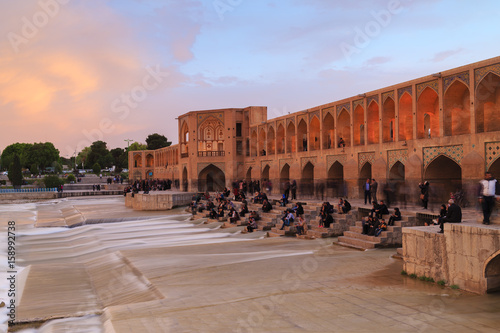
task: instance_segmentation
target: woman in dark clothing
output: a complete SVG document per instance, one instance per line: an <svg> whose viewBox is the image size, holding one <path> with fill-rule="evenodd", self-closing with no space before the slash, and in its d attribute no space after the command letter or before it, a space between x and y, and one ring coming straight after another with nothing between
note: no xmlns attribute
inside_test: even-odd
<svg viewBox="0 0 500 333"><path fill-rule="evenodd" d="M396 208L395 207L394 212L390 217L388 222L388 226L394 226L394 221L400 221L402 218L401 213L399 209L400 208Z"/></svg>

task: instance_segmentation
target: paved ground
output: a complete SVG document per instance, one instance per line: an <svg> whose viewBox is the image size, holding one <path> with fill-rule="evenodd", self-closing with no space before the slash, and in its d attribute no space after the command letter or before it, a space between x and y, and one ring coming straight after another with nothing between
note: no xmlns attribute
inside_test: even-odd
<svg viewBox="0 0 500 333"><path fill-rule="evenodd" d="M148 332L497 332L500 325L500 295L478 296L401 276L402 262L392 258L395 249L383 249L363 252L331 245L331 239L303 240L279 238L258 239L263 233L240 235L236 229L222 231L184 222L181 216L149 220L91 225L43 235L33 226L40 211L48 213L62 204L66 210L69 205L88 218L121 218L134 212L124 207L122 197L94 199L63 200L59 203L9 205L0 207L0 219L4 225L7 218L17 220L20 234L18 247L19 265L31 266L17 313L26 320L37 318L68 318L63 320L50 320L41 328L43 332ZM179 210L165 214L179 214Z"/></svg>

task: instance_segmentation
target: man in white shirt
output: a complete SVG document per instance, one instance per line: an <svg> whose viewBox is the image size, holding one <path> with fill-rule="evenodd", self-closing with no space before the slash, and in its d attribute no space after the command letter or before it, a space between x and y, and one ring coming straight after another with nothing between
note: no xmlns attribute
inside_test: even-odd
<svg viewBox="0 0 500 333"><path fill-rule="evenodd" d="M492 212L494 208L497 184L497 180L493 178L491 172L485 172L485 178L479 182L480 184L479 202L481 203L483 212L483 224L488 225L490 224L490 217Z"/></svg>

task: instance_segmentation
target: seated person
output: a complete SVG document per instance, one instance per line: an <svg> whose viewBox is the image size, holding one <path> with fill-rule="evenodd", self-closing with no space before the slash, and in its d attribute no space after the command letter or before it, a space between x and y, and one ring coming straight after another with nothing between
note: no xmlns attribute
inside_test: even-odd
<svg viewBox="0 0 500 333"><path fill-rule="evenodd" d="M333 217L331 215L327 213L322 216L322 223L325 228L330 228L330 226L334 221L333 222Z"/></svg>
<svg viewBox="0 0 500 333"><path fill-rule="evenodd" d="M344 210L345 208L344 213L347 214L352 208L352 207L348 200L346 199L343 200L344 204Z"/></svg>
<svg viewBox="0 0 500 333"><path fill-rule="evenodd" d="M207 190L204 194L204 198L207 200L211 199L210 198L210 195L208 191Z"/></svg>
<svg viewBox="0 0 500 333"><path fill-rule="evenodd" d="M218 218L218 214L216 210L215 211L215 207L213 207L210 211L209 218L212 219L216 219Z"/></svg>
<svg viewBox="0 0 500 333"><path fill-rule="evenodd" d="M231 208L229 213L230 223L236 223L240 218L238 212L233 208Z"/></svg>
<svg viewBox="0 0 500 333"><path fill-rule="evenodd" d="M388 226L394 226L394 221L398 221L402 220L401 212L400 212L399 208L396 207L394 210L394 213L389 217Z"/></svg>
<svg viewBox="0 0 500 333"><path fill-rule="evenodd" d="M372 210L371 208L369 216L372 217L376 216L376 211L378 208L378 203L375 201L373 201L372 204Z"/></svg>
<svg viewBox="0 0 500 333"><path fill-rule="evenodd" d="M380 200L380 203L375 211L377 219L378 218L382 218L382 215L386 215L390 213L389 212L388 208L385 204L383 200Z"/></svg>
<svg viewBox="0 0 500 333"><path fill-rule="evenodd" d="M262 208L263 213L264 212L268 212L272 210L272 205L266 200L264 200Z"/></svg>
<svg viewBox="0 0 500 333"><path fill-rule="evenodd" d="M305 234L305 229L307 226L303 217L299 216L298 219L298 221L296 227L297 235L301 235Z"/></svg>
<svg viewBox="0 0 500 333"><path fill-rule="evenodd" d="M210 210L216 206L214 204L210 199L207 204L207 209Z"/></svg>
<svg viewBox="0 0 500 333"><path fill-rule="evenodd" d="M243 200L242 203L240 212L240 216L244 217L245 215L245 214L249 213L248 206L246 200Z"/></svg>
<svg viewBox="0 0 500 333"><path fill-rule="evenodd" d="M218 217L224 217L224 208L221 204L218 209Z"/></svg>
<svg viewBox="0 0 500 333"><path fill-rule="evenodd" d="M250 214L250 218L254 218L256 220L254 221L259 221L260 219L260 217L256 211L252 211Z"/></svg>
<svg viewBox="0 0 500 333"><path fill-rule="evenodd" d="M253 232L253 230L258 229L258 226L254 218L252 217L250 217L249 220L247 227L247 231L249 232Z"/></svg>
<svg viewBox="0 0 500 333"><path fill-rule="evenodd" d="M292 209L295 213L298 216L302 216L304 214L304 210L301 203L299 202L297 202Z"/></svg>
<svg viewBox="0 0 500 333"><path fill-rule="evenodd" d="M280 230L283 230L285 226L289 226L294 222L294 218L295 218L292 211L291 210L287 210L287 214L286 217L283 218L283 224Z"/></svg>
<svg viewBox="0 0 500 333"><path fill-rule="evenodd" d="M439 233L443 233L444 231L444 223L460 223L462 218L462 214L461 209L457 204L456 205L453 199L448 200L449 207L448 205L447 213L445 217L440 217L438 220L439 226L440 224L440 229Z"/></svg>
<svg viewBox="0 0 500 333"><path fill-rule="evenodd" d="M198 212L200 212L200 213L204 211L206 209L206 205L202 202L201 201L198 205Z"/></svg>
<svg viewBox="0 0 500 333"><path fill-rule="evenodd" d="M374 236L379 236L382 231L386 231L387 229L387 223L386 225L385 220L381 219L383 220L380 220L380 224L379 225L375 230Z"/></svg>
<svg viewBox="0 0 500 333"><path fill-rule="evenodd" d="M256 192L253 200L254 203L262 203L262 193L260 192Z"/></svg>
<svg viewBox="0 0 500 333"><path fill-rule="evenodd" d="M380 224L380 221L377 217L373 218L372 223L369 230L368 231L368 235L373 236L375 235L377 228L379 228Z"/></svg>
<svg viewBox="0 0 500 333"><path fill-rule="evenodd" d="M376 218L371 216L369 216L362 220L362 225L363 229L362 234L366 234L366 235L370 234L370 233L373 228L374 227Z"/></svg>
<svg viewBox="0 0 500 333"><path fill-rule="evenodd" d="M262 203L265 199L266 200L268 201L268 198L266 194L267 193L261 192L262 199Z"/></svg>

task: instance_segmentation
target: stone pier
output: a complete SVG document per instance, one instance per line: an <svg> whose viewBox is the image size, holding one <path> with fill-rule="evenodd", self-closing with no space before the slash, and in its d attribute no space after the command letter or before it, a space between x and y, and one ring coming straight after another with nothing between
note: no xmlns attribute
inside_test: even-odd
<svg viewBox="0 0 500 333"><path fill-rule="evenodd" d="M176 207L190 205L192 198L196 193L186 192L150 192L149 194L137 193L133 194L128 192L125 199L125 206L140 211L156 211L169 210Z"/></svg>
<svg viewBox="0 0 500 333"><path fill-rule="evenodd" d="M440 229L433 227L416 227L403 229L403 247L404 269L408 274L415 274L419 277L423 276L430 277L437 281L443 280L449 285L456 285L462 289L472 292L482 294L500 290L500 225L494 224L488 226L474 223L445 223L443 235L436 232Z"/></svg>

